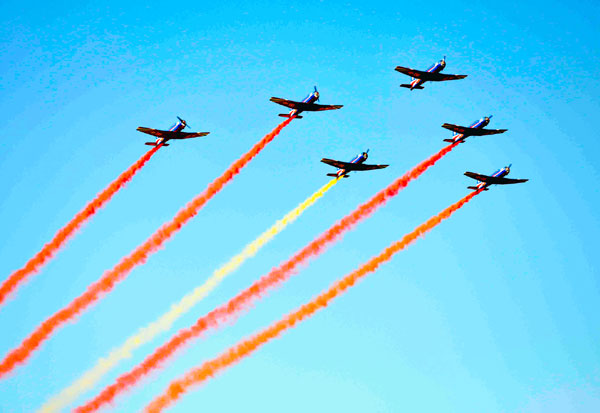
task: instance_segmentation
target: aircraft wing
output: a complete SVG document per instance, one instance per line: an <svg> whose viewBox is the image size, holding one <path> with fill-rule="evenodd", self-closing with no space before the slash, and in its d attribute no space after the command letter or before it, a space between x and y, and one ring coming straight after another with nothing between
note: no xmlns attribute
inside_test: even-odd
<svg viewBox="0 0 600 413"><path fill-rule="evenodd" d="M425 80L432 81L443 81L454 80L463 79L467 77L467 75L456 75L452 74L434 73L429 73L430 77Z"/></svg>
<svg viewBox="0 0 600 413"><path fill-rule="evenodd" d="M425 71L421 71L404 67L398 66L395 69L395 70L406 75L426 81L441 81L462 79L468 76L466 75L456 75L450 74L434 73Z"/></svg>
<svg viewBox="0 0 600 413"><path fill-rule="evenodd" d="M339 169L344 169L347 171L363 171L368 170L381 169L385 168L390 165L372 165L352 163L348 162L338 161L326 158L324 158L320 161L322 162L335 167Z"/></svg>
<svg viewBox="0 0 600 413"><path fill-rule="evenodd" d="M414 78L418 78L421 79L425 76L427 76L428 72L421 71L404 67L400 66L398 66L394 69L399 72Z"/></svg>
<svg viewBox="0 0 600 413"><path fill-rule="evenodd" d="M473 179L475 179L481 182L484 182L492 184L513 184L527 182L529 179L517 179L493 177L475 173L471 172L465 172L464 176L465 175Z"/></svg>
<svg viewBox="0 0 600 413"><path fill-rule="evenodd" d="M457 133L466 135L471 136L480 136L498 134L503 133L507 131L507 129L482 129L466 127L451 124L447 123L443 123L442 127Z"/></svg>
<svg viewBox="0 0 600 413"><path fill-rule="evenodd" d="M271 97L270 100L271 101L276 103L287 107L293 109L298 109L298 105L301 103L285 99L275 97Z"/></svg>
<svg viewBox="0 0 600 413"><path fill-rule="evenodd" d="M306 111L317 111L334 110L339 109L343 107L343 105L326 105L316 104L312 103L314 104L301 104L299 108L299 110Z"/></svg>
<svg viewBox="0 0 600 413"><path fill-rule="evenodd" d="M507 131L507 129L479 129L469 128L468 134L475 136L479 136L490 135L499 134L503 133Z"/></svg>
<svg viewBox="0 0 600 413"><path fill-rule="evenodd" d="M155 136L161 138L165 137L166 135L165 136L166 131L158 130L150 128L144 127L138 127L137 130L144 133Z"/></svg>
<svg viewBox="0 0 600 413"><path fill-rule="evenodd" d="M158 130L150 128L142 127L138 127L137 130L141 132L155 136L160 138L171 139L188 139L198 137L205 136L209 134L209 132L178 132Z"/></svg>
<svg viewBox="0 0 600 413"><path fill-rule="evenodd" d="M209 134L211 132L171 132L173 136L165 135L171 139L187 139L205 136Z"/></svg>
<svg viewBox="0 0 600 413"><path fill-rule="evenodd" d="M270 98L270 102L271 101L289 108L294 109L301 111L319 111L340 109L344 105L323 105L311 103L298 102L280 98L274 97Z"/></svg>

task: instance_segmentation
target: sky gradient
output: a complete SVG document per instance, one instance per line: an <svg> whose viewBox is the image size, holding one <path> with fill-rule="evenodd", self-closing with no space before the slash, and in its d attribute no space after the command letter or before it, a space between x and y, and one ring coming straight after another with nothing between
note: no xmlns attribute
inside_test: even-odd
<svg viewBox="0 0 600 413"><path fill-rule="evenodd" d="M0 351L3 356L52 313L67 304L166 221L280 121L285 109L267 101L272 96L300 100L317 84L323 104L344 104L340 111L307 114L291 124L158 253L151 257L100 303L51 338L31 360L0 383L0 412L34 411L142 325L155 319L249 242L325 183L333 169L319 162L322 157L348 160L369 147L369 162L391 164L386 170L351 174L192 311L176 323L175 329L183 328L260 277L404 172L441 148L451 133L439 127L445 122L467 125L485 115L494 115L489 127L509 129L504 135L469 138L374 215L231 326L195 342L157 374L118 402L114 411L137 411L161 391L172 379L289 312L465 194L472 181L462 175L467 170L488 174L512 162L511 178L530 178L526 184L491 188L320 313L182 399L171 411L321 411L592 412L600 410L600 260L595 242L599 231L598 155L600 8L597 2L516 2L510 3L432 2L426 9L389 2L305 2L301 4L266 2L182 2L175 4L61 2L54 5L8 1L1 4L0 53L2 132L0 210L0 272L2 279L21 266L91 198L147 150L137 126L167 128L181 115L195 131L211 131L206 138L177 142L160 152L101 210L48 266L0 309ZM410 79L392 70L398 65L423 69L447 55L446 73L467 74L466 80L426 85L424 90L409 91L398 86ZM107 376L87 399L170 337L169 333L153 341Z"/></svg>

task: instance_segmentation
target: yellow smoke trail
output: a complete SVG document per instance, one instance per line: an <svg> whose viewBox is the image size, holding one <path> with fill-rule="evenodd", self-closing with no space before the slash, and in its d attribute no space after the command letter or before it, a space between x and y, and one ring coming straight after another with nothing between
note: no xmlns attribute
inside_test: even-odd
<svg viewBox="0 0 600 413"><path fill-rule="evenodd" d="M157 320L142 328L135 334L127 339L122 346L111 351L108 357L99 359L95 366L89 370L73 383L40 407L39 412L54 412L61 411L77 399L80 395L89 390L109 371L122 360L131 357L133 351L142 345L150 341L159 334L170 329L173 323L204 298L222 282L226 276L233 272L246 260L252 257L267 243L271 240L288 225L297 219L305 210L311 206L339 181L337 179L333 179L300 204L244 248L241 252L233 257L225 264L215 271L209 279L203 284L182 298L179 302L172 305L170 310Z"/></svg>

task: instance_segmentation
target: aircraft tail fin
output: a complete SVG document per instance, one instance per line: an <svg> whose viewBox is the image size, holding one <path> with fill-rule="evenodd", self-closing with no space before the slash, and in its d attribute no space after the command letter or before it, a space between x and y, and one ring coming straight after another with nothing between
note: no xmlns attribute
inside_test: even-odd
<svg viewBox="0 0 600 413"><path fill-rule="evenodd" d="M288 118L290 118L290 115L288 114L280 114L277 116ZM303 117L301 116L295 116L296 119L300 119Z"/></svg>

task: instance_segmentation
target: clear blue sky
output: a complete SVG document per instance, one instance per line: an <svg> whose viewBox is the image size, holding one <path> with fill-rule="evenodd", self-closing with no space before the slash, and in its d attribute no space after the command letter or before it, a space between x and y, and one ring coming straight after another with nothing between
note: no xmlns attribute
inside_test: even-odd
<svg viewBox="0 0 600 413"><path fill-rule="evenodd" d="M318 84L322 103L345 104L341 111L311 114L293 123L167 245L95 307L57 333L32 359L0 384L1 412L31 411L69 383L134 330L152 320L275 221L325 182L330 168L318 162L321 156L345 160L370 147L370 162L392 164L388 169L354 175L341 183L175 326L181 329L258 278L405 171L439 149L451 134L439 126L445 122L464 124L494 113L490 127L510 129L503 135L469 139L367 221L231 326L197 341L160 372L118 402L115 411L138 411L174 378L285 314L466 193L466 170L488 173L512 162L512 177L531 179L527 184L493 188L317 315L182 399L173 411L321 411L600 412L600 291L598 157L600 5L596 2L430 2L422 9L416 3L380 2L181 2L147 6L146 2L104 3L93 2L23 3L10 0L0 4L0 111L1 115L0 272L3 278L19 267L100 190L148 149L136 126L167 128L179 114L196 130L213 132L207 138L175 143L162 151L120 192L48 266L0 310L0 352L3 356L46 317L67 303L135 247L281 120L281 108L267 100L272 96L300 99ZM409 79L392 70L397 64L424 69L446 54L448 73L469 74L467 80L427 85L425 90L411 92L397 86ZM149 344L105 379L94 393L166 340L167 334Z"/></svg>

